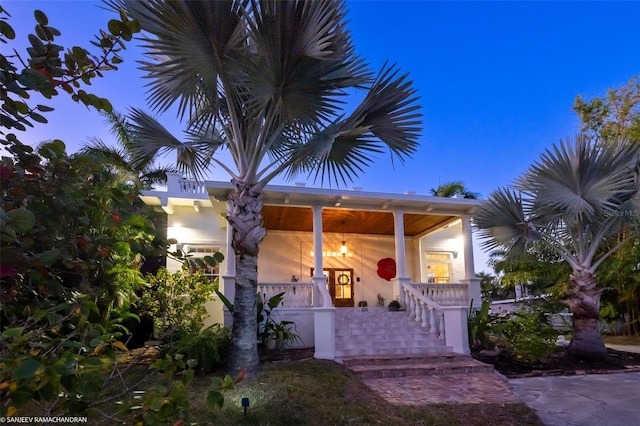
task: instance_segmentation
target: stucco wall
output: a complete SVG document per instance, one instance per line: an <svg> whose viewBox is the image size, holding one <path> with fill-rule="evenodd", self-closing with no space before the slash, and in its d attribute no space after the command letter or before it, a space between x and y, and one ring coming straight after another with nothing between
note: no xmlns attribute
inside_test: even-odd
<svg viewBox="0 0 640 426"><path fill-rule="evenodd" d="M452 253L452 282L458 282L465 278L464 251L464 241L462 231L462 223L458 221L448 227L436 231L423 237L420 242L420 257L421 261L420 270L420 282L427 282L427 272L425 266L426 252L445 252Z"/></svg>
<svg viewBox="0 0 640 426"><path fill-rule="evenodd" d="M168 215L167 232L167 238L175 238L178 242L178 247L184 250L187 245L196 246L217 247L223 252L226 245L226 230L221 227L219 221L216 217L216 214L212 208L201 208L200 212L196 212L192 207L174 207L174 214ZM207 310L210 316L205 321L205 326L209 326L216 323L223 323L222 301L217 300L206 302ZM173 272L180 270L182 264L169 258L167 260L167 267L168 271Z"/></svg>

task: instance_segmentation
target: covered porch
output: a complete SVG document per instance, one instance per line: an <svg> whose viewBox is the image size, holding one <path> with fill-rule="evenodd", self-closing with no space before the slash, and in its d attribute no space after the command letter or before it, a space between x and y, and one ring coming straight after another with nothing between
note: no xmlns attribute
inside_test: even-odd
<svg viewBox="0 0 640 426"><path fill-rule="evenodd" d="M348 190L328 190L295 186L267 186L264 195L264 225L268 232L261 248L258 269L258 291L265 300L278 293L286 293L283 302L276 312L277 317L295 321L303 346L315 346L317 358L335 359L335 309L371 309L378 306L378 294L388 303L395 299L400 301L408 318L443 339L458 352L466 352L466 312L471 302L478 307L480 300L480 288L474 272L470 215L477 204L476 200L442 198L410 194L390 194ZM217 246L227 258L219 272L221 291L232 301L235 293L235 264L229 260L234 258L230 243L231 232L224 217L231 184L219 182L198 183L175 176L170 177L166 191L145 194L145 202L158 205L168 212L169 237L177 238L182 246ZM231 317L218 303L210 308L213 321L230 325ZM192 225L206 213L210 224ZM214 221L221 231L211 232ZM456 345L452 344L453 334L458 335Z"/></svg>

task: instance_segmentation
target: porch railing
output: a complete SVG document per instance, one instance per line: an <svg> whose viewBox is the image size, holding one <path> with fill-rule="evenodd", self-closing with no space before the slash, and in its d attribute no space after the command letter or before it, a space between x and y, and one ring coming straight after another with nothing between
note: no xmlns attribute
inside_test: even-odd
<svg viewBox="0 0 640 426"><path fill-rule="evenodd" d="M414 283L411 285L424 296L441 306L469 306L468 291L468 286L465 284L458 284L452 283L444 284L422 283Z"/></svg>
<svg viewBox="0 0 640 426"><path fill-rule="evenodd" d="M441 305L432 300L416 288L410 284L402 283L401 288L404 294L404 301L406 306L406 310L411 320L418 322L422 327L427 329L427 331L435 333L438 338L445 339L445 330L444 313Z"/></svg>
<svg viewBox="0 0 640 426"><path fill-rule="evenodd" d="M283 283L258 283L258 291L265 302L269 300L272 297L280 293L285 293L280 307L285 308L311 308L313 300L313 283L287 282Z"/></svg>

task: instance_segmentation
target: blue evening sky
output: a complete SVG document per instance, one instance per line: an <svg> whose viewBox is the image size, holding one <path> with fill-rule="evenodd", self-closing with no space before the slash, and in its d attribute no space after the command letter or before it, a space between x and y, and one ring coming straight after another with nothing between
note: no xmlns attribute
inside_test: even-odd
<svg viewBox="0 0 640 426"><path fill-rule="evenodd" d="M590 1L469 2L447 1L363 1L348 1L350 28L357 51L378 70L386 60L397 63L403 71L409 72L419 92L424 118L424 129L418 153L403 165L392 166L388 155L381 155L362 177L352 184L368 191L395 192L415 191L427 195L430 189L450 180L462 180L469 189L487 196L497 187L508 185L551 144L574 135L580 123L571 109L575 96L581 94L587 99L605 95L607 89L621 87L633 76L640 74L640 2ZM14 47L23 49L27 34L34 28L33 10L39 8L49 16L50 24L63 32L59 43L67 47L73 44L86 45L99 28L104 28L112 13L100 9L95 1L21 0L4 0L3 5L12 15L10 21L18 35L16 42L0 47L5 53ZM36 126L20 138L34 145L45 139L59 138L65 141L71 152L76 151L91 136L98 136L109 143L111 139L101 116L61 95L55 102L56 112L47 114L50 124ZM125 61L117 72L109 72L93 85L93 93L109 98L116 110L125 111L132 106L146 108L144 82L135 62L141 58L141 49L130 44L124 57ZM182 129L172 114L164 114L162 121L177 134ZM229 180L222 172L214 172L212 178Z"/></svg>

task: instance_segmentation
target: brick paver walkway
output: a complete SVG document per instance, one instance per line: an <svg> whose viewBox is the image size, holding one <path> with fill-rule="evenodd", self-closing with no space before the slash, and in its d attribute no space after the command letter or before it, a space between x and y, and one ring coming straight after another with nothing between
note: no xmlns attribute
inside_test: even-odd
<svg viewBox="0 0 640 426"><path fill-rule="evenodd" d="M495 373L475 373L471 374L434 375L430 376L375 379L368 379L363 382L389 402L396 405L418 405L442 403L514 403L521 402L511 391L507 382Z"/></svg>

